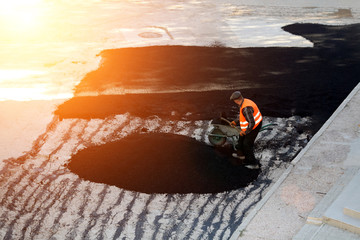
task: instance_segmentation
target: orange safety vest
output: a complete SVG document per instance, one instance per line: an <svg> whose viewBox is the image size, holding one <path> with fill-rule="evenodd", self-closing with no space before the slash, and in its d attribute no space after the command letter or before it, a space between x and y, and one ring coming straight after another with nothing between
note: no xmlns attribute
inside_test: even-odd
<svg viewBox="0 0 360 240"><path fill-rule="evenodd" d="M247 128L249 124L246 120L246 119L242 112L243 108L251 106L254 110L253 117L254 115L255 124L253 128L254 129L257 127L262 120L262 116L256 104L252 101L248 99L244 99L243 103L241 107L239 116L240 126L242 131L246 131Z"/></svg>

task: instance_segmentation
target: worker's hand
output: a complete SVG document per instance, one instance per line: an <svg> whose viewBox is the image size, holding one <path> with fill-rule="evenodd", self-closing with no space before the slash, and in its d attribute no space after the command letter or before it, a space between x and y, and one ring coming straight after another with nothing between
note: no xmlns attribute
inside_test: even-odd
<svg viewBox="0 0 360 240"><path fill-rule="evenodd" d="M234 121L233 121L229 124L233 127L237 126L236 125L236 122Z"/></svg>
<svg viewBox="0 0 360 240"><path fill-rule="evenodd" d="M238 133L240 134L238 135L242 136L246 135L244 131L242 131Z"/></svg>

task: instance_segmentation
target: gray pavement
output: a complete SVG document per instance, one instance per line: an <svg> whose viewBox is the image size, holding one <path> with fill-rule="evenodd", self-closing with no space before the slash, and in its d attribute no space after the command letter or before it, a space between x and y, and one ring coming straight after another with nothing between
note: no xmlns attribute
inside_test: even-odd
<svg viewBox="0 0 360 240"><path fill-rule="evenodd" d="M345 239L360 239L360 235L330 226L322 222L322 218L325 212L338 197L343 189L353 178L360 168L360 156L353 153L359 150L360 128L360 121L358 117L360 112L360 83L349 95L303 150L299 154L273 187L268 192L261 202L250 212L231 239L299 239L331 239ZM314 225L313 219L317 220Z"/></svg>

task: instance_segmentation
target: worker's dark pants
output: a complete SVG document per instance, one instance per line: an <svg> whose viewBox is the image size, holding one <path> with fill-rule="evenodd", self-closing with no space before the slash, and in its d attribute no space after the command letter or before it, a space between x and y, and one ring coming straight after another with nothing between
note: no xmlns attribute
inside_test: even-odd
<svg viewBox="0 0 360 240"><path fill-rule="evenodd" d="M254 153L254 148L253 150L255 140L262 126L262 121L257 127L248 134L244 136L239 136L239 140L237 146L238 155L245 155L245 164L257 164L260 162L255 158Z"/></svg>

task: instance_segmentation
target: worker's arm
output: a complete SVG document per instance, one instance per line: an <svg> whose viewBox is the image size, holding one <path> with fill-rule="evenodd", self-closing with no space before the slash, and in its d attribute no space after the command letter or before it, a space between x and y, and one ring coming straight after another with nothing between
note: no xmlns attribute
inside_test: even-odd
<svg viewBox="0 0 360 240"><path fill-rule="evenodd" d="M254 111L254 110L251 106L243 108L243 114L247 122L249 123L245 132L245 135L251 132L251 131L255 125L255 120L253 115Z"/></svg>
<svg viewBox="0 0 360 240"><path fill-rule="evenodd" d="M236 119L232 121L231 124L233 126L240 125L240 123L239 119Z"/></svg>

